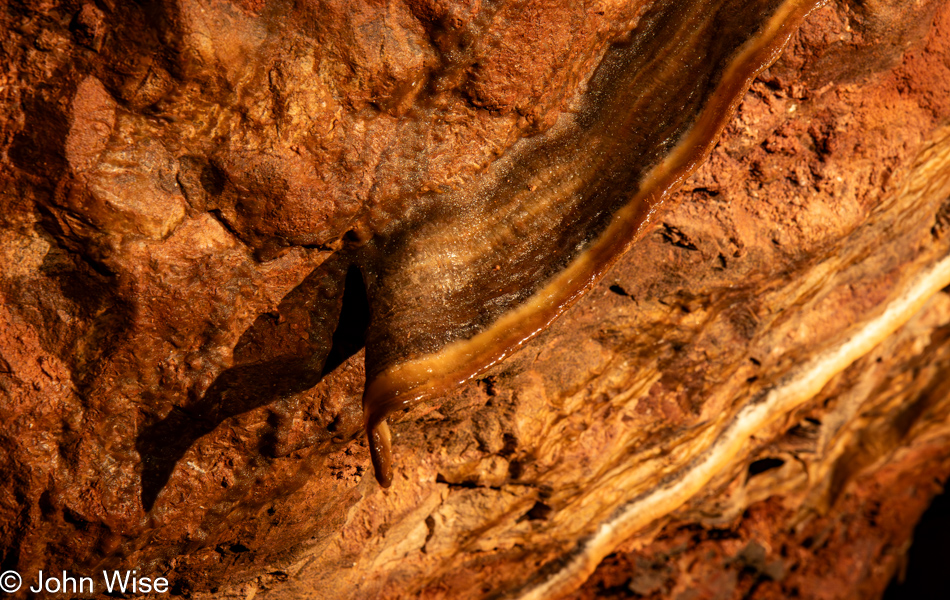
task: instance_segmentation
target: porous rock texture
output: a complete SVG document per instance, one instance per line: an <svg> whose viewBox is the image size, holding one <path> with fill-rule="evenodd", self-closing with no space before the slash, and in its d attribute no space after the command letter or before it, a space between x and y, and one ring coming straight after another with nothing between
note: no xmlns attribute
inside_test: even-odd
<svg viewBox="0 0 950 600"><path fill-rule="evenodd" d="M383 490L372 476L362 429L363 350L344 336L356 298L312 275L348 241L373 235L369 224L410 209L414 194L462 185L518 140L548 130L595 67L607 43L634 27L640 2L309 2L194 0L151 2L23 0L0 7L4 35L0 41L0 392L0 570L94 572L117 567L169 578L176 598L489 598L493 597L862 598L878 596L901 565L915 522L950 473L950 296L940 289L950 284L950 7L939 1L831 1L809 15L782 57L752 85L712 155L654 217L635 246L596 287L524 348L443 399L417 405L393 420L397 464L393 487ZM308 368L315 331L341 331L325 373Z"/></svg>

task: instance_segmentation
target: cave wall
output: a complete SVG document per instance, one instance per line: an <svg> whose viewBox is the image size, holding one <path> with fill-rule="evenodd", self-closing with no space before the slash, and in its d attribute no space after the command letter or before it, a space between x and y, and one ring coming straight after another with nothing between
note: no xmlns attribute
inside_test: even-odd
<svg viewBox="0 0 950 600"><path fill-rule="evenodd" d="M197 598L305 598L672 597L845 598L878 596L901 565L914 524L950 473L948 361L950 184L950 11L939 2L829 2L808 16L779 60L753 82L708 160L655 213L629 251L585 296L525 347L451 393L394 416L396 470L392 488L382 490L373 477L361 419L365 352L356 344L339 346L335 367L324 374L308 363L346 298L346 278L329 268L348 238L368 235L370 219L407 210L416 191L461 187L520 139L551 131L609 44L635 28L642 4L482 3L181 2L11 2L2 8L0 207L0 452L0 557L3 569L90 572L123 567L169 578L174 596ZM416 116L421 74L430 77L438 120ZM524 61L524 43L540 50Z"/></svg>

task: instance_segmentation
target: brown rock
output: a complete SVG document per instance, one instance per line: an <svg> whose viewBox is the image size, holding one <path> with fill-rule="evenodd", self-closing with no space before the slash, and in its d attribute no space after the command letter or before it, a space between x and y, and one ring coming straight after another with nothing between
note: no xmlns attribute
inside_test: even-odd
<svg viewBox="0 0 950 600"><path fill-rule="evenodd" d="M366 295L341 249L371 242L431 196L465 190L528 137L555 135L558 118L573 111L609 46L635 34L649 3L469 2L281 2L204 0L138 3L53 1L0 6L0 140L0 395L0 570L17 569L29 585L38 569L88 575L115 568L168 578L173 597L375 598L590 597L867 597L879 594L899 567L915 522L950 471L948 356L950 186L950 11L938 2L832 2L811 13L780 60L753 83L711 157L652 216L623 260L540 336L454 392L394 417L396 468L392 489L376 485L362 432Z"/></svg>

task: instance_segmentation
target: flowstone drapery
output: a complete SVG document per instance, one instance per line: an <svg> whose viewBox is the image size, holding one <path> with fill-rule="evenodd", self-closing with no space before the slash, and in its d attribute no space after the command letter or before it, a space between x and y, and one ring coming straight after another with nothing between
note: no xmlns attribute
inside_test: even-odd
<svg viewBox="0 0 950 600"><path fill-rule="evenodd" d="M915 521L950 472L948 361L950 172L950 13L941 3L764 1L500 2L201 1L91 2L8 2L2 15L0 286L0 566L25 574L131 569L168 579L176 596L304 598L671 597L692 588L723 597L844 597L878 594L897 570ZM853 557L824 569L829 552Z"/></svg>

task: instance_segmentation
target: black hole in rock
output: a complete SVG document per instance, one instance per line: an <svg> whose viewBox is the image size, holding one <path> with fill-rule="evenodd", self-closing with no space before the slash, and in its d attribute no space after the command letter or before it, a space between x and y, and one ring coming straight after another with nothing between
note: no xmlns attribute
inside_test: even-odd
<svg viewBox="0 0 950 600"><path fill-rule="evenodd" d="M70 510L67 509L63 511L63 519L78 529L83 530L87 529L88 523L77 514Z"/></svg>
<svg viewBox="0 0 950 600"><path fill-rule="evenodd" d="M446 477L442 473L438 473L436 478L436 482L468 489L473 489L477 487L477 481L467 480L452 482L448 481Z"/></svg>
<svg viewBox="0 0 950 600"><path fill-rule="evenodd" d="M766 458L753 461L748 468L748 475L750 478L767 471L770 470L781 467L786 462L782 459L776 458Z"/></svg>
<svg viewBox="0 0 950 600"><path fill-rule="evenodd" d="M629 296L625 289L620 285L614 284L609 287L609 290L614 293L623 296Z"/></svg>
<svg viewBox="0 0 950 600"><path fill-rule="evenodd" d="M190 592L190 587L186 581L182 580L176 580L173 585L171 592L171 596L184 596Z"/></svg>
<svg viewBox="0 0 950 600"><path fill-rule="evenodd" d="M202 187L208 195L215 197L219 196L224 191L227 181L226 176L215 166L211 164L206 164L199 174L199 181Z"/></svg>
<svg viewBox="0 0 950 600"><path fill-rule="evenodd" d="M903 582L899 581L900 572L897 573L884 594L883 600L933 600L950 598L950 580L946 573L950 560L950 494L946 491L934 499L914 530L913 541L908 553L906 570Z"/></svg>
<svg viewBox="0 0 950 600"><path fill-rule="evenodd" d="M484 389L486 396L492 397L496 395L496 382L494 376L489 376L479 380L479 384Z"/></svg>
<svg viewBox="0 0 950 600"><path fill-rule="evenodd" d="M358 267L352 266L348 270L346 277L339 320L332 339L332 346L325 363L323 370L324 375L331 372L364 346L370 317L370 311L364 282Z"/></svg>
<svg viewBox="0 0 950 600"><path fill-rule="evenodd" d="M522 518L533 521L536 520L547 520L553 511L551 507L538 500L533 506Z"/></svg>
<svg viewBox="0 0 950 600"><path fill-rule="evenodd" d="M726 540L739 539L740 535L736 532L730 529L713 528L704 532L706 539L713 540Z"/></svg>
<svg viewBox="0 0 950 600"><path fill-rule="evenodd" d="M503 433L503 447L499 452L500 456L507 457L513 455L518 445L516 437L510 433ZM512 461L513 466L517 461ZM511 475L516 478L517 478L517 475ZM520 469L520 465L516 468ZM520 470L517 472L520 474Z"/></svg>

